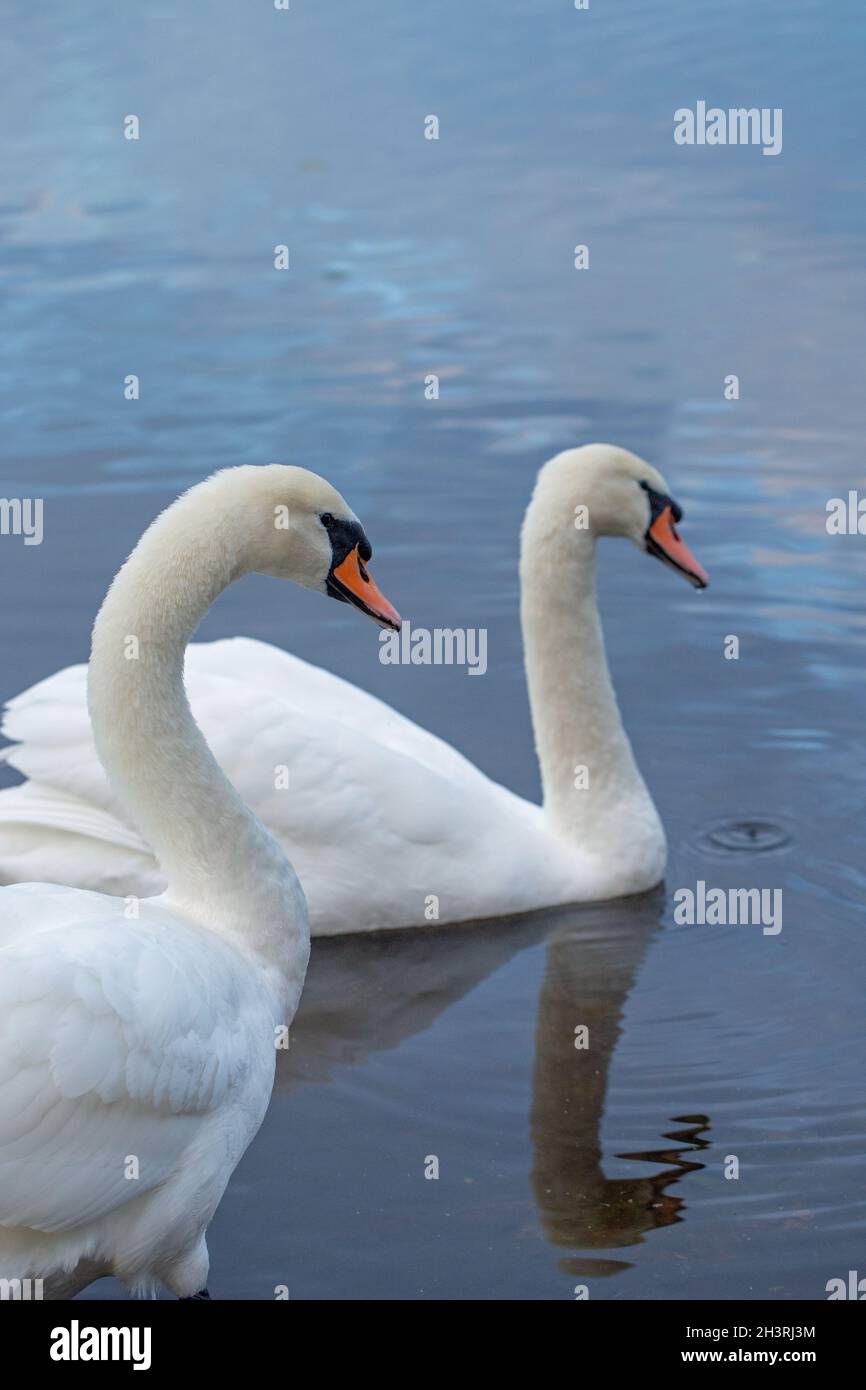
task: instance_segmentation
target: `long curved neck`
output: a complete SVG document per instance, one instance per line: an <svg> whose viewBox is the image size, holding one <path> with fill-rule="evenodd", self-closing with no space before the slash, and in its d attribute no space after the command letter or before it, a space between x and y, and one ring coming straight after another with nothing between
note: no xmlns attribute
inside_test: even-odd
<svg viewBox="0 0 866 1390"><path fill-rule="evenodd" d="M184 496L153 523L116 577L95 622L88 678L88 699L97 750L114 790L155 852L169 886L164 900L177 910L228 936L238 937L282 969L287 953L306 933L306 909L298 880L280 848L246 807L220 769L190 711L182 676L187 642L219 592L245 570L229 514L216 516L196 490Z"/></svg>
<svg viewBox="0 0 866 1390"><path fill-rule="evenodd" d="M521 545L521 618L532 719L543 787L544 810L554 832L593 854L611 856L652 849L651 839L663 837L657 815L636 763L622 723L609 672L595 594L595 539L591 532L574 533L567 510L535 497L526 516Z"/></svg>

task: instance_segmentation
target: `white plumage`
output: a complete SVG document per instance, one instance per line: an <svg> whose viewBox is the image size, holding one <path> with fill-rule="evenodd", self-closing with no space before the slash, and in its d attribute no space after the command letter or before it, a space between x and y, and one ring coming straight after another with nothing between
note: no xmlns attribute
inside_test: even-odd
<svg viewBox="0 0 866 1390"><path fill-rule="evenodd" d="M521 566L524 640L534 726L545 793L544 808L530 803L490 779L451 746L354 685L267 644L240 638L190 646L186 656L186 682L193 711L222 767L253 810L291 855L307 893L313 935L492 917L562 903L598 900L648 888L661 878L666 853L663 830L623 730L607 668L594 593L595 541L601 535L623 535L642 547L653 519L645 483L666 499L666 483L648 464L623 450L598 444L560 454L543 468L524 526ZM0 880L10 883L38 869L70 883L114 891L124 883L155 893L163 882L147 844L127 823L98 765L84 706L84 667L68 667L8 703L2 731L15 743L4 755L29 781L0 793ZM591 526L581 532L574 525L576 505L587 504ZM574 776L579 765L586 768L590 785L578 790ZM288 768L288 788L274 785L278 765Z"/></svg>
<svg viewBox="0 0 866 1390"><path fill-rule="evenodd" d="M27 884L4 890L0 974L0 1277L47 1276L49 1293L74 1292L82 1260L142 1291L159 1279L181 1295L194 1293L206 1283L207 1262L202 1235L239 1157L262 1121L273 1086L276 1028L286 1020L278 991L267 988L258 965L202 927L184 923L156 903L142 902L140 921L126 921L124 901L64 888Z"/></svg>
<svg viewBox="0 0 866 1390"><path fill-rule="evenodd" d="M302 469L228 469L182 497L150 527L113 583L95 624L88 690L94 738L86 712L84 667L60 681L75 692L68 709L74 749L88 771L74 796L53 788L69 843L86 844L102 834L131 853L147 834L146 859L169 885L160 898L141 897L142 885L116 878L122 897L32 881L0 890L0 1280L43 1279L45 1297L68 1297L98 1276L112 1273L140 1292L161 1283L182 1298L202 1290L208 1271L206 1231L233 1170L263 1120L273 1084L276 1049L297 1009L309 953L309 922L304 896L291 864L220 771L190 713L182 683L183 653L189 636L219 591L242 573L258 569L331 593L335 575L359 586L360 607L392 625L400 620L351 557L368 545L359 524L335 489ZM274 507L289 507L292 527L278 535ZM35 802L36 783L19 793Z"/></svg>
<svg viewBox="0 0 866 1390"><path fill-rule="evenodd" d="M290 852L309 902L312 934L402 926L422 915L427 895L436 893L445 921L532 907L540 876L554 892L557 844L552 844L540 810L489 779L452 747L355 686L280 649L251 639L237 638L189 646L185 680L194 714L221 766L246 802ZM125 883L144 893L158 893L164 881L146 843L127 823L96 758L85 705L86 668L72 666L9 703L4 730L17 741L8 758L30 780L0 795L0 839L5 873L20 877L49 857L63 879L115 891ZM561 847L561 892L568 900L574 869L574 853ZM289 768L288 789L275 788L275 767ZM480 865L496 864L495 880L478 873Z"/></svg>

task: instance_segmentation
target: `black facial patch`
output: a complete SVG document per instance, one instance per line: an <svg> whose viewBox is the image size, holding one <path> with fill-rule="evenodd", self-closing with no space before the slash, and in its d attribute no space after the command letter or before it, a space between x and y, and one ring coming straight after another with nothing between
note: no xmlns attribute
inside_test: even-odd
<svg viewBox="0 0 866 1390"><path fill-rule="evenodd" d="M331 543L332 559L326 583L327 593L332 597L344 602L355 602L347 596L334 576L334 572L357 546L361 562L370 561L372 554L372 549L362 526L356 520L343 520L333 518L325 527ZM363 563L360 570L364 576Z"/></svg>
<svg viewBox="0 0 866 1390"><path fill-rule="evenodd" d="M683 513L681 507L669 496L658 492L651 488L646 481L641 480L639 485L647 494L650 502L651 512L650 522L646 535L648 536L649 530L667 506L670 507L674 521L678 522L682 519Z"/></svg>

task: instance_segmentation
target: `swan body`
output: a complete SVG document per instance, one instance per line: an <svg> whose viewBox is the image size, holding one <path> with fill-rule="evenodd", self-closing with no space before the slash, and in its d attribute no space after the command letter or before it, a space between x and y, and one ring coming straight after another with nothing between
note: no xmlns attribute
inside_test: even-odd
<svg viewBox="0 0 866 1390"><path fill-rule="evenodd" d="M114 581L95 624L87 691L95 748L118 803L153 849L166 890L142 901L130 884L118 896L40 881L0 889L0 1279L42 1278L46 1297L68 1297L102 1274L114 1274L137 1292L161 1283L180 1297L194 1297L207 1283L206 1231L232 1171L263 1120L273 1085L276 1046L297 1009L309 953L309 921L301 884L281 848L248 809L218 766L189 710L183 683L183 655L189 636L221 588L249 569L263 570L347 600L394 627L399 621L362 566L370 549L359 523L334 488L302 469L227 469L183 496L151 526ZM278 532L273 515L288 506L289 528Z"/></svg>
<svg viewBox="0 0 866 1390"><path fill-rule="evenodd" d="M94 1278L112 1273L139 1292L159 1281L181 1297L194 1295L207 1284L208 1260L204 1234L237 1162L262 1122L271 1095L275 1063L275 1030L294 1010L248 954L156 903L142 902L140 921L124 920L125 900L41 884L22 884L3 890L0 959L0 1278L43 1277L46 1297L69 1297ZM298 946L294 995L299 996L304 952Z"/></svg>
<svg viewBox="0 0 866 1390"><path fill-rule="evenodd" d="M582 886L594 897L611 896L603 874L548 832L542 810L492 781L447 744L376 699L327 672L264 642L235 638L189 647L185 682L197 721L230 779L259 818L288 846L307 895L313 935L408 925L422 920L427 894L439 896L440 921L500 915L532 909L541 894L546 901L570 901ZM160 892L164 879L144 839L126 822L93 751L84 698L85 669L73 666L30 691L20 724L15 701L9 708L6 728L22 740L12 755L31 780L0 795L0 814L16 816L14 827L0 823L5 871L20 879L43 861L49 836L56 876L82 886L97 882L106 891ZM62 762L51 738L24 736L25 723L36 713L42 730L63 731ZM274 767L288 767L290 795L274 786Z"/></svg>
<svg viewBox="0 0 866 1390"><path fill-rule="evenodd" d="M524 800L486 776L448 744L349 683L264 643L237 638L189 647L185 674L191 705L218 759L253 811L290 851L306 891L314 936L489 917L560 904L599 900L648 889L661 879L666 858L663 830L622 726L608 671L595 597L595 546L600 535L622 536L664 559L701 587L707 578L676 535L664 508L675 508L663 478L646 462L614 446L593 445L559 454L542 469L524 523L521 553L521 604L528 684L544 791L542 807ZM124 882L155 893L163 882L145 838L130 828L95 758L84 703L84 668L71 666L9 701L2 730L15 742L4 755L29 780L0 794L0 880L15 881L38 867L63 881L117 892ZM290 794L273 785L276 766L288 768ZM585 506L587 526L576 526L578 508ZM582 766L589 786L575 786Z"/></svg>

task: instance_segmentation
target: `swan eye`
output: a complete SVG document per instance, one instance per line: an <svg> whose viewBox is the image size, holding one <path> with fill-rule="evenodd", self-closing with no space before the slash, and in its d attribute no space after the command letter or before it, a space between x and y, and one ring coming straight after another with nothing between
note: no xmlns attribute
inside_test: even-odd
<svg viewBox="0 0 866 1390"><path fill-rule="evenodd" d="M327 529L331 529L335 524L335 518L331 513L328 512L321 514L320 519L323 525Z"/></svg>

